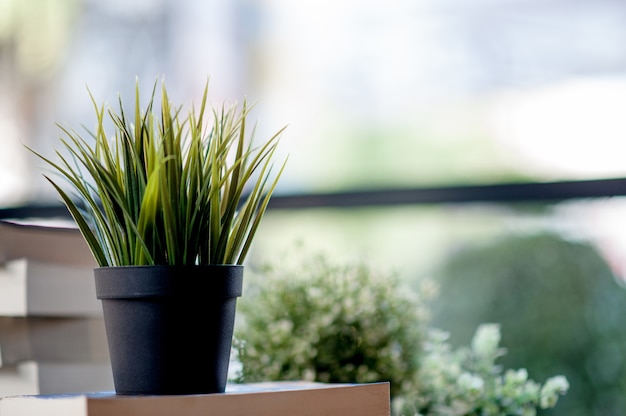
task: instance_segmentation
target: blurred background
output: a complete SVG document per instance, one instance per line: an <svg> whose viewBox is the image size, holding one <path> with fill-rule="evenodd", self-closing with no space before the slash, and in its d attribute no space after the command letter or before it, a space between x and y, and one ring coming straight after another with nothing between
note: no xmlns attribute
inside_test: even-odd
<svg viewBox="0 0 626 416"><path fill-rule="evenodd" d="M257 104L251 117L259 120L258 135L262 139L288 124L280 151L290 159L276 195L385 189L615 178L626 177L626 48L626 3L618 0L298 0L132 0L0 0L0 208L57 203L57 197L41 176L44 165L23 148L25 144L50 157L59 143L58 123L75 128L96 125L87 86L97 101L116 105L118 95L132 101L136 78L147 95L156 79L164 78L175 103L197 102L206 81L210 77L210 99L214 105L247 99ZM394 269L411 285L430 277L441 284L439 302L434 307L433 321L466 343L477 322L499 320L512 365L528 367L533 376L532 357L543 356L540 349L515 359L514 352L531 332L544 341L557 334L583 346L573 365L538 363L534 370L537 377L564 372L573 382L568 415L625 414L626 368L621 340L626 328L621 312L626 294L621 286L626 264L626 200L608 197L560 202L377 205L345 209L328 207L270 210L263 225L252 257L273 257L296 243L339 257L360 256ZM520 263L518 275L513 267L492 265L505 260ZM524 327L518 320L532 312L538 318ZM493 302L510 306L494 316ZM552 263L544 267L536 255L546 256ZM582 391L605 392L589 398ZM538 322L550 323L545 330L537 329ZM448 305L466 305L461 313Z"/></svg>

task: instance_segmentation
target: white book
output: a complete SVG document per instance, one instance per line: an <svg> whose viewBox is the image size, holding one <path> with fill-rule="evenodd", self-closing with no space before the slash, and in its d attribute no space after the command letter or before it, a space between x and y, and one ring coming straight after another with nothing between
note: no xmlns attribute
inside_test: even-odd
<svg viewBox="0 0 626 416"><path fill-rule="evenodd" d="M9 397L0 399L0 415L5 416L151 416L206 416L210 415L243 416L390 416L389 383L353 384L291 383L275 382L256 385L252 384L220 394L207 394L172 396L117 396L112 392L84 394Z"/></svg>
<svg viewBox="0 0 626 416"><path fill-rule="evenodd" d="M106 363L69 363L28 361L16 365L0 368L0 396L5 397L19 395L35 395L66 394L79 392L102 391L113 391L113 379L110 364ZM4 412L0 410L0 415L4 416Z"/></svg>
<svg viewBox="0 0 626 416"><path fill-rule="evenodd" d="M54 222L41 220L19 221L2 220L0 224L0 316L101 316L101 304L96 300L93 270L97 265L83 237L72 221Z"/></svg>
<svg viewBox="0 0 626 416"><path fill-rule="evenodd" d="M73 222L69 221L60 222L47 220L17 221L1 220L0 225L0 264L16 259L26 258L49 264L68 265L93 268L97 265L89 248L82 235Z"/></svg>
<svg viewBox="0 0 626 416"><path fill-rule="evenodd" d="M23 317L0 317L0 367L14 366L26 361L65 363L110 363L105 327L102 318L45 318Z"/></svg>
<svg viewBox="0 0 626 416"><path fill-rule="evenodd" d="M102 312L101 304L96 297L93 267L66 265L50 262L46 262L30 258L22 258L5 262L0 268L0 316L41 316L64 317L101 316Z"/></svg>

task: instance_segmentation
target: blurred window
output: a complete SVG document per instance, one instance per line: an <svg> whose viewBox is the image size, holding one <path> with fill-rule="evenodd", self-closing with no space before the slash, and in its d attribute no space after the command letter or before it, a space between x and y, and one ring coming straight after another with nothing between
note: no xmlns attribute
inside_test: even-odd
<svg viewBox="0 0 626 416"><path fill-rule="evenodd" d="M247 98L259 102L253 115L260 120L259 135L267 135L288 123L282 151L290 154L290 163L280 187L283 193L394 186L595 178L625 175L626 167L621 158L626 130L620 110L626 105L626 54L621 41L626 34L626 4L609 0L549 1L374 0L362 2L347 0L293 2L286 0L251 1L145 0L131 2L95 0L44 0L40 2L0 1L0 123L4 150L0 155L0 206L55 198L40 174L41 166L22 147L23 142L51 156L58 143L57 121L75 127L93 125L94 119L85 85L103 102L116 103L118 94L131 98L136 76L148 87L162 75L182 105L197 100L202 84L210 77L213 104Z"/></svg>

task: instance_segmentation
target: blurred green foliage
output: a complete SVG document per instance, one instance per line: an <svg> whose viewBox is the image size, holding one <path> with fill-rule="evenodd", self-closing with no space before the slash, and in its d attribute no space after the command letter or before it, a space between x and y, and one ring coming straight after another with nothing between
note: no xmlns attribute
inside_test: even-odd
<svg viewBox="0 0 626 416"><path fill-rule="evenodd" d="M500 346L501 335L499 325L495 324L482 324L477 329L469 346L452 348L448 341L448 334L440 330L432 329L422 348L415 390L402 397L394 403L394 414L406 416L504 416L512 415L535 416L538 409L547 409L556 406L560 396L566 394L569 388L568 382L564 376L553 376L542 384L531 379L526 369L522 368L517 370L505 369L495 362L506 353Z"/></svg>
<svg viewBox="0 0 626 416"><path fill-rule="evenodd" d="M626 415L626 369L624 358L626 351L626 293L604 260L591 245L550 234L505 237L481 246L472 246L454 253L433 278L440 284L439 294L432 306L432 324L451 333L451 342L455 345L464 345L470 338L475 327L484 322L495 322L501 325L503 334L502 345L510 351L501 361L507 367L525 367L534 377L544 378L554 374L564 374L572 387L557 408L545 414L575 416Z"/></svg>
<svg viewBox="0 0 626 416"><path fill-rule="evenodd" d="M238 304L239 310L235 339L242 368L239 380L247 382L271 380L308 380L324 382L360 382L390 381L392 396L409 389L417 368L417 357L425 332L426 312L423 301L411 290L403 290L399 281L394 274L377 270L362 262L334 264L327 256L317 255L291 266L286 261L265 265L247 280L254 282L245 288L245 295Z"/></svg>
<svg viewBox="0 0 626 416"><path fill-rule="evenodd" d="M495 362L506 353L500 347L500 329L498 325L479 325L469 347L452 348L445 332L428 327L428 300L435 294L431 282L425 280L417 292L405 288L394 274L378 270L363 262L334 262L322 254L305 258L286 255L277 263L266 263L249 277L244 296L240 303L235 343L241 367L236 382L284 380L306 380L328 382L362 383L378 381L390 381L394 415L461 416L480 415L535 415L536 409L553 407L568 388L567 380L563 376L551 377L543 384L530 379L525 369L507 370Z"/></svg>

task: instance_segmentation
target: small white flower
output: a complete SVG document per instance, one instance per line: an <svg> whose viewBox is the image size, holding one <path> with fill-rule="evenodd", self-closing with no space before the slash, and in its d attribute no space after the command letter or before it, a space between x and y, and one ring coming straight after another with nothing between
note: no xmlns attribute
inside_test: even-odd
<svg viewBox="0 0 626 416"><path fill-rule="evenodd" d="M555 376L548 379L544 385L544 389L548 389L556 392L560 394L565 394L569 388L569 383L566 378L567 377L561 376Z"/></svg>
<svg viewBox="0 0 626 416"><path fill-rule="evenodd" d="M569 384L567 380L564 376L556 376L548 379L545 383L541 390L540 406L543 408L551 408L555 406L558 400L558 396L566 393L569 388Z"/></svg>
<svg viewBox="0 0 626 416"><path fill-rule="evenodd" d="M505 374L505 380L507 384L520 385L525 383L528 379L528 373L526 369L523 368L516 371L514 370L507 370Z"/></svg>
<svg viewBox="0 0 626 416"><path fill-rule="evenodd" d="M457 384L460 389L471 396L474 397L480 396L484 390L484 381L481 377L465 372L459 376L457 380Z"/></svg>
<svg viewBox="0 0 626 416"><path fill-rule="evenodd" d="M499 344L501 339L500 328L498 324L481 324L478 328L472 340L471 345L472 350L477 354L481 356L492 356L497 353Z"/></svg>

